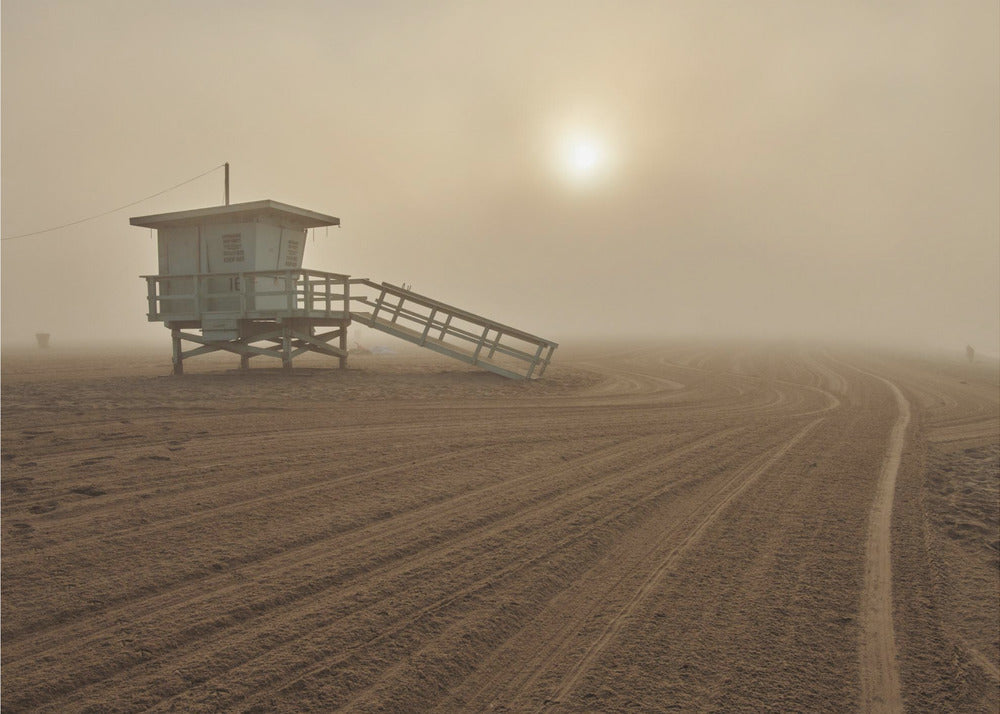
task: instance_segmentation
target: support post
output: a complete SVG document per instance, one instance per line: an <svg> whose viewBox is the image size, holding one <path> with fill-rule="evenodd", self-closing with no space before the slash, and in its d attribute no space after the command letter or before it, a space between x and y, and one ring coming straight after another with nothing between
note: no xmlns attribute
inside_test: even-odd
<svg viewBox="0 0 1000 714"><path fill-rule="evenodd" d="M249 370L250 366L250 357L245 354L241 354L240 359L240 369L243 371Z"/></svg>
<svg viewBox="0 0 1000 714"><path fill-rule="evenodd" d="M386 296L386 289L383 287L377 300L372 313L372 321L374 322L381 308L383 303Z"/></svg>
<svg viewBox="0 0 1000 714"><path fill-rule="evenodd" d="M474 352L472 364L474 365L478 364L479 356L481 352L489 332L490 328L489 326L485 327Z"/></svg>
<svg viewBox="0 0 1000 714"><path fill-rule="evenodd" d="M526 375L526 379L531 379L533 373L535 369L539 364L540 358L544 348L544 343L539 343L536 351Z"/></svg>
<svg viewBox="0 0 1000 714"><path fill-rule="evenodd" d="M344 321L341 326L339 338L339 347L344 353L344 355L339 357L339 369L345 369L347 365L347 332L348 322Z"/></svg>
<svg viewBox="0 0 1000 714"><path fill-rule="evenodd" d="M491 348L487 358L492 359L498 347L502 337L503 333L499 330L497 330L496 338L493 340ZM541 348L539 346L539 351ZM537 360L537 354L536 357Z"/></svg>
<svg viewBox="0 0 1000 714"><path fill-rule="evenodd" d="M400 295L399 300L396 306L391 319L390 323L394 325L396 324L402 310L405 299L404 297Z"/></svg>
<svg viewBox="0 0 1000 714"><path fill-rule="evenodd" d="M452 318L452 314L449 313L446 318L442 326L441 333L438 339L443 341L448 331Z"/></svg>
<svg viewBox="0 0 1000 714"><path fill-rule="evenodd" d="M183 360L181 334L180 330L176 328L171 328L172 344L172 352L173 374L178 376L183 375Z"/></svg>
<svg viewBox="0 0 1000 714"><path fill-rule="evenodd" d="M291 342L291 325L287 322L283 324L282 335L282 368L285 370L292 370Z"/></svg>
<svg viewBox="0 0 1000 714"><path fill-rule="evenodd" d="M429 315L419 342L420 346L425 346L428 334L434 322L437 312L436 308L433 307Z"/></svg>
<svg viewBox="0 0 1000 714"><path fill-rule="evenodd" d="M541 377L544 373L546 368L550 362L556 348L554 345L549 345L547 353L545 358L541 365L541 369L538 376Z"/></svg>

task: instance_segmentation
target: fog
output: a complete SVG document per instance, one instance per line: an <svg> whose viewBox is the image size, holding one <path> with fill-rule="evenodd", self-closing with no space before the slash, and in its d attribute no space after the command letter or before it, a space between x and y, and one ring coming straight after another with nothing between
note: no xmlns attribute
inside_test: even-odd
<svg viewBox="0 0 1000 714"><path fill-rule="evenodd" d="M223 203L222 162L231 162L231 201L275 200L340 217L343 226L312 232L305 253L305 267L392 282L560 342L593 335L614 338L712 336L800 337L1000 352L1000 5L994 1L841 2L682 0L674 2L400 2L3 0L2 15L2 339L4 346L32 342L37 331L51 332L53 346L88 341L170 342L161 323L146 323L145 275L157 272L155 238L127 218ZM48 233L16 237L100 214L207 172L205 176L132 207Z"/></svg>

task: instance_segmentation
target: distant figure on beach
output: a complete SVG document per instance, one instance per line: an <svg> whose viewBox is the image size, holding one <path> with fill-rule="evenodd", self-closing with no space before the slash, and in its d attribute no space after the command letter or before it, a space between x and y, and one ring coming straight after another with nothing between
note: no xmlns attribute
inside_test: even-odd
<svg viewBox="0 0 1000 714"><path fill-rule="evenodd" d="M38 348L45 349L49 347L50 333L36 333L35 335Z"/></svg>
<svg viewBox="0 0 1000 714"><path fill-rule="evenodd" d="M971 345L967 345L966 350L967 359L971 364L974 360L975 350Z"/></svg>

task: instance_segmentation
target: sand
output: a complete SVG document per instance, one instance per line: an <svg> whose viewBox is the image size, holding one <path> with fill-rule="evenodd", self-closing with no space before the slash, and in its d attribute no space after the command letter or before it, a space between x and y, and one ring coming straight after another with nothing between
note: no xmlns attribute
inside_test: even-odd
<svg viewBox="0 0 1000 714"><path fill-rule="evenodd" d="M1000 393L997 363L797 345L668 342L630 345L563 345L543 381L514 382L402 346L395 355L356 355L344 371L304 360L290 373L256 368L242 375L228 355L191 360L183 377L171 377L167 349L133 352L4 351L2 369L2 707L6 711L677 711L998 711L1000 680Z"/></svg>

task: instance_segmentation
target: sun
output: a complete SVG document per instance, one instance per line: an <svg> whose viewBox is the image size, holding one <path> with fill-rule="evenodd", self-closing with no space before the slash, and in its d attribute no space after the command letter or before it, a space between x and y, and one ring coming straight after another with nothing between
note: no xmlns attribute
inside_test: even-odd
<svg viewBox="0 0 1000 714"><path fill-rule="evenodd" d="M579 175L587 175L594 171L598 165L600 156L600 152L598 146L591 141L585 140L581 140L571 145L568 158L570 167L573 172Z"/></svg>
<svg viewBox="0 0 1000 714"><path fill-rule="evenodd" d="M581 185L594 183L606 173L609 165L609 152L605 143L595 135L580 133L564 135L559 142L556 160L557 168L565 180L577 185Z"/></svg>

